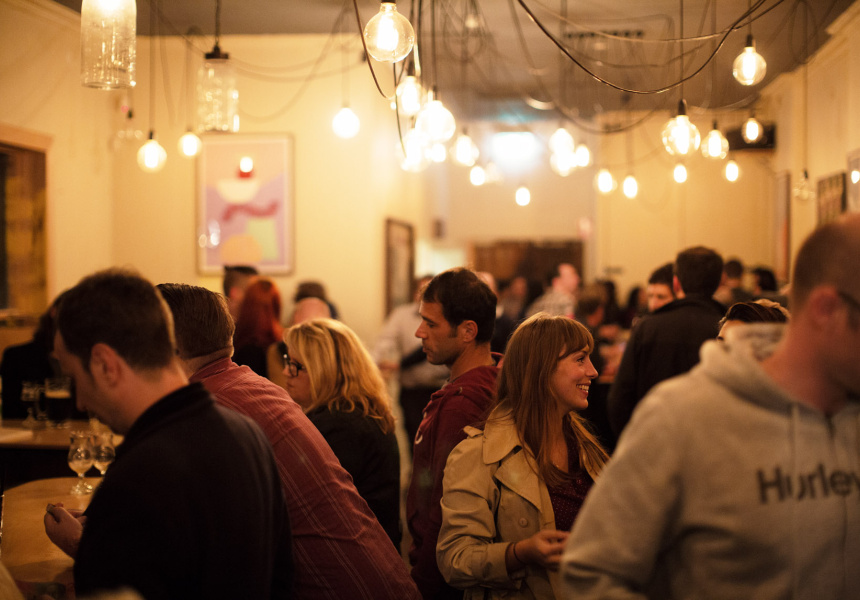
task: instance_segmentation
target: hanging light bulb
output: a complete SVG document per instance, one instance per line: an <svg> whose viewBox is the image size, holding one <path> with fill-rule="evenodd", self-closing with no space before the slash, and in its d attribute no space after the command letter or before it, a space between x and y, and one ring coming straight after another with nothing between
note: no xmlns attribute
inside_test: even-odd
<svg viewBox="0 0 860 600"><path fill-rule="evenodd" d="M754 143L760 140L762 136L763 130L761 123L757 120L753 114L743 124L741 133L744 140L748 143Z"/></svg>
<svg viewBox="0 0 860 600"><path fill-rule="evenodd" d="M338 137L345 139L350 139L356 136L360 129L360 120L353 110L347 106L343 106L336 114L332 122L332 126L335 133Z"/></svg>
<svg viewBox="0 0 860 600"><path fill-rule="evenodd" d="M756 52L755 45L752 34L748 34L744 50L738 56L733 63L732 73L735 79L743 85L749 86L757 84L762 81L766 73L766 61L761 55Z"/></svg>
<svg viewBox="0 0 860 600"><path fill-rule="evenodd" d="M673 174L674 180L678 183L683 183L687 181L687 170L684 164L679 163L674 167Z"/></svg>
<svg viewBox="0 0 860 600"><path fill-rule="evenodd" d="M575 153L569 152L565 152L561 153L553 153L550 157L550 166L554 172L563 177L568 176L578 165Z"/></svg>
<svg viewBox="0 0 860 600"><path fill-rule="evenodd" d="M216 40L213 50L205 55L205 59L198 71L198 121L202 131L234 132L238 130L238 100L237 77L233 64L229 60L229 53L222 52Z"/></svg>
<svg viewBox="0 0 860 600"><path fill-rule="evenodd" d="M447 152L444 144L440 142L436 142L430 146L428 151L430 159L435 163L441 163L446 160Z"/></svg>
<svg viewBox="0 0 860 600"><path fill-rule="evenodd" d="M552 153L561 155L567 153L574 154L575 150L575 144L572 135L563 127L559 127L549 138L548 146Z"/></svg>
<svg viewBox="0 0 860 600"><path fill-rule="evenodd" d="M576 163L578 167L588 167L591 163L591 154L589 148L584 144L580 144L576 149Z"/></svg>
<svg viewBox="0 0 860 600"><path fill-rule="evenodd" d="M702 153L707 158L718 159L722 159L727 156L729 148L729 143L719 130L716 121L714 121L712 130L706 136L702 144Z"/></svg>
<svg viewBox="0 0 860 600"><path fill-rule="evenodd" d="M136 0L83 0L81 7L81 82L84 86L102 89L126 88L135 86L136 36Z"/></svg>
<svg viewBox="0 0 860 600"><path fill-rule="evenodd" d="M382 2L378 13L367 22L364 31L364 35L367 51L374 60L382 62L396 63L405 58L413 48L415 37L414 30L408 19L399 13L394 2Z"/></svg>
<svg viewBox="0 0 860 600"><path fill-rule="evenodd" d="M409 117L414 116L420 111L425 97L425 92L417 77L413 75L407 75L398 85L395 92L400 112L404 115Z"/></svg>
<svg viewBox="0 0 860 600"><path fill-rule="evenodd" d="M803 202L814 200L816 195L808 176L808 171L804 168L802 176L793 190L793 194L796 199Z"/></svg>
<svg viewBox="0 0 860 600"><path fill-rule="evenodd" d="M616 186L616 183L609 170L604 168L599 170L596 176L596 184L598 191L603 194L607 194L614 190Z"/></svg>
<svg viewBox="0 0 860 600"><path fill-rule="evenodd" d="M679 100L678 113L676 117L667 122L662 132L662 138L664 146L668 153L672 155L685 156L698 149L700 145L701 140L699 132L696 126L692 124L686 113L686 100Z"/></svg>
<svg viewBox="0 0 860 600"><path fill-rule="evenodd" d="M476 165L470 169L469 178L472 185L477 187L484 185L487 181L487 176L486 172L484 168L478 165Z"/></svg>
<svg viewBox="0 0 860 600"><path fill-rule="evenodd" d="M471 138L464 129L462 134L456 138L452 151L452 156L457 163L463 166L473 166L479 155L479 150Z"/></svg>
<svg viewBox="0 0 860 600"><path fill-rule="evenodd" d="M181 136L178 142L178 148L181 154L186 157L191 158L198 155L200 153L202 146L202 142L198 136L193 132L189 130L185 134Z"/></svg>
<svg viewBox="0 0 860 600"><path fill-rule="evenodd" d="M623 180L622 189L623 193L627 198L631 199L635 198L638 194L638 183L636 179L633 175L629 175Z"/></svg>
<svg viewBox="0 0 860 600"><path fill-rule="evenodd" d="M456 130L456 123L454 118L450 111L443 105L441 101L435 99L435 94L431 90L428 94L428 101L419 112L416 118L415 128L423 134L431 143L447 141L453 136Z"/></svg>
<svg viewBox="0 0 860 600"><path fill-rule="evenodd" d="M516 203L520 206L526 206L530 203L531 197L530 190L524 186L520 186L516 191L515 195L515 199Z"/></svg>
<svg viewBox="0 0 860 600"><path fill-rule="evenodd" d="M738 180L740 174L740 170L738 165L734 159L727 161L725 168L724 174L726 179L730 182L734 182Z"/></svg>
<svg viewBox="0 0 860 600"><path fill-rule="evenodd" d="M154 138L154 133L150 130L149 139L139 150L137 156L137 161L140 168L145 172L151 173L160 171L163 168L166 161L166 151Z"/></svg>
<svg viewBox="0 0 860 600"><path fill-rule="evenodd" d="M403 150L405 153L401 163L401 168L406 171L411 172L420 172L428 167L430 160L428 154L428 141L422 133L415 129L411 129L403 137L402 142Z"/></svg>

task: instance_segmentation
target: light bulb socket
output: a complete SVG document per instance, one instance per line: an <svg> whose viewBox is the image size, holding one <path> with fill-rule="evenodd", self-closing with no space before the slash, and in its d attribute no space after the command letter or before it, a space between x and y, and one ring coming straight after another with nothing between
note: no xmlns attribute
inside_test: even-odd
<svg viewBox="0 0 860 600"><path fill-rule="evenodd" d="M685 99L680 99L678 105L678 109L677 116L686 116L687 114L687 104Z"/></svg>
<svg viewBox="0 0 860 600"><path fill-rule="evenodd" d="M148 139L150 140L154 140L154 130L150 130L149 132Z"/></svg>
<svg viewBox="0 0 860 600"><path fill-rule="evenodd" d="M748 32L746 39L745 48L751 47L754 51L755 49L755 42L752 34Z"/></svg>
<svg viewBox="0 0 860 600"><path fill-rule="evenodd" d="M229 53L223 52L220 48L219 44L216 42L211 52L205 53L205 60L225 60L229 59Z"/></svg>
<svg viewBox="0 0 860 600"><path fill-rule="evenodd" d="M713 121L713 127L711 127L715 130L718 130L718 123L716 119L714 120Z"/></svg>

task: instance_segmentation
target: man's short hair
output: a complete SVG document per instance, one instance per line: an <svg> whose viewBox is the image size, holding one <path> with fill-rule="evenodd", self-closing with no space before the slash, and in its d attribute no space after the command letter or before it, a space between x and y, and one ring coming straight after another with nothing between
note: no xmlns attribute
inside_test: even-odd
<svg viewBox="0 0 860 600"><path fill-rule="evenodd" d="M816 287L822 285L831 285L841 292L860 298L860 278L857 274L857 258L860 254L860 217L852 215L824 225L812 232L799 249L794 265L790 293L790 306L793 313L804 305L811 291Z"/></svg>
<svg viewBox="0 0 860 600"><path fill-rule="evenodd" d="M673 286L674 267L673 263L668 263L653 271L649 278L647 283L650 285L661 284L667 285L671 290Z"/></svg>
<svg viewBox="0 0 860 600"><path fill-rule="evenodd" d="M224 297L205 288L183 284L166 283L156 286L172 312L174 323L176 342L180 357L185 360L212 354L219 351L232 349L232 342L235 326Z"/></svg>
<svg viewBox="0 0 860 600"><path fill-rule="evenodd" d="M594 284L585 288L577 299L576 308L576 313L577 317L587 317L592 315L597 312L600 308L606 304L605 297L605 289L598 284Z"/></svg>
<svg viewBox="0 0 860 600"><path fill-rule="evenodd" d="M473 320L477 325L477 343L489 342L493 334L495 320L497 297L491 290L473 271L463 268L454 268L441 273L432 279L423 292L422 302L435 302L441 305L444 318L452 327L456 327L466 320Z"/></svg>
<svg viewBox="0 0 860 600"><path fill-rule="evenodd" d="M122 269L108 269L86 277L66 293L59 306L57 318L58 329L67 350L82 361L84 368L88 370L93 346L99 343L109 345L132 369L151 370L166 367L173 361L175 354L174 330L170 311L152 284L134 271Z"/></svg>
<svg viewBox="0 0 860 600"><path fill-rule="evenodd" d="M686 295L702 295L710 297L715 293L721 281L723 268L723 261L720 255L711 249L701 246L684 249L677 255L675 263L675 274L678 278L681 288Z"/></svg>
<svg viewBox="0 0 860 600"><path fill-rule="evenodd" d="M726 261L724 265L724 272L727 277L733 279L739 279L743 276L744 268L742 263L739 259L733 258Z"/></svg>
<svg viewBox="0 0 860 600"><path fill-rule="evenodd" d="M228 266L224 265L223 290L224 296L229 296L231 288L238 286L241 280L259 275L258 271L255 267L247 265L236 265Z"/></svg>

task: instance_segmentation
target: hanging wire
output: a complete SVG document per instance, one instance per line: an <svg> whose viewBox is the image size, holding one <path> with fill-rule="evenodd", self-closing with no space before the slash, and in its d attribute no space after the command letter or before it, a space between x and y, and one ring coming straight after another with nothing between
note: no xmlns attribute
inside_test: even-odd
<svg viewBox="0 0 860 600"><path fill-rule="evenodd" d="M382 89L373 67L363 34L363 27L360 16L357 0L353 0L356 19L363 48L367 64L372 76L374 82L378 91L386 100L391 101L394 97L394 93L390 96L385 93Z"/></svg>
<svg viewBox="0 0 860 600"><path fill-rule="evenodd" d="M155 109L155 87L156 81L155 74L155 46L154 42L157 5L157 0L151 0L150 17L150 71L149 76L150 80L149 117L149 133L151 138L154 131ZM151 9L154 4L155 10Z"/></svg>

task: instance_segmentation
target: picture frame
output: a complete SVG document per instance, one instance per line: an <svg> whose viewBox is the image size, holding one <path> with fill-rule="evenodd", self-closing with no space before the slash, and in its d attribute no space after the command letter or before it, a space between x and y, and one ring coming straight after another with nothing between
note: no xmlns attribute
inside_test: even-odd
<svg viewBox="0 0 860 600"><path fill-rule="evenodd" d="M818 222L819 226L834 220L845 211L846 199L845 172L840 172L819 179L817 183L817 192Z"/></svg>
<svg viewBox="0 0 860 600"><path fill-rule="evenodd" d="M791 175L789 170L775 174L775 183L774 188L775 192L774 205L773 233L775 246L774 263L774 273L779 281L788 281L790 272L791 240Z"/></svg>
<svg viewBox="0 0 860 600"><path fill-rule="evenodd" d="M385 226L385 255L386 265L385 288L385 307L386 315L399 305L412 302L412 286L414 274L415 253L414 240L414 229L411 224L393 219L386 219Z"/></svg>
<svg viewBox="0 0 860 600"><path fill-rule="evenodd" d="M198 160L197 185L198 208L197 227L198 271L202 274L222 274L224 265L248 265L256 267L262 275L288 275L294 270L294 146L292 137L287 134L214 134L202 136L202 150Z"/></svg>

